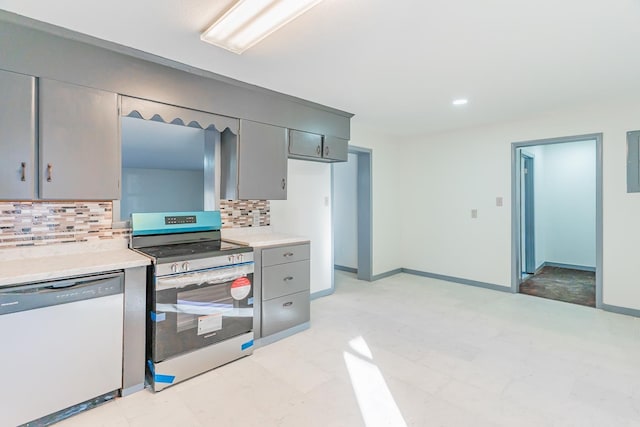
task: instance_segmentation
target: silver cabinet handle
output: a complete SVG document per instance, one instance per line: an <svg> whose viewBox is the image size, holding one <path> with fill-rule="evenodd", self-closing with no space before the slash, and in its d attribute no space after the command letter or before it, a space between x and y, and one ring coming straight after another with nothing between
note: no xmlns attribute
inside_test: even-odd
<svg viewBox="0 0 640 427"><path fill-rule="evenodd" d="M293 302L291 301L285 303L284 302L283 307L288 307L293 305Z"/></svg>
<svg viewBox="0 0 640 427"><path fill-rule="evenodd" d="M326 146L325 149L325 156L329 155L329 146Z"/></svg>
<svg viewBox="0 0 640 427"><path fill-rule="evenodd" d="M21 181L26 181L26 162L21 162Z"/></svg>
<svg viewBox="0 0 640 427"><path fill-rule="evenodd" d="M293 253L289 252L285 253L282 255L285 257L290 257L294 255Z"/></svg>
<svg viewBox="0 0 640 427"><path fill-rule="evenodd" d="M283 281L290 281L294 279L292 276L288 276L284 278Z"/></svg>
<svg viewBox="0 0 640 427"><path fill-rule="evenodd" d="M322 149L320 145L318 145L316 151L317 155L321 155L322 153Z"/></svg>
<svg viewBox="0 0 640 427"><path fill-rule="evenodd" d="M284 178L282 178L281 187L283 191L286 187L286 179Z"/></svg>
<svg viewBox="0 0 640 427"><path fill-rule="evenodd" d="M47 182L51 182L52 180L52 169L53 167L51 163L47 164Z"/></svg>

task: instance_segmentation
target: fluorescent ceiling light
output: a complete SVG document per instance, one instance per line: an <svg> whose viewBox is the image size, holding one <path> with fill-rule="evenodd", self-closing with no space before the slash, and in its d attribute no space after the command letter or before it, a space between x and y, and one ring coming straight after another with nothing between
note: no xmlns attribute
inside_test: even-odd
<svg viewBox="0 0 640 427"><path fill-rule="evenodd" d="M323 0L239 0L219 18L201 35L201 40L229 50L235 53L239 54L256 44L269 35L296 18Z"/></svg>
<svg viewBox="0 0 640 427"><path fill-rule="evenodd" d="M460 105L464 105L468 103L468 100L466 99L457 99L453 101L453 105L460 106Z"/></svg>

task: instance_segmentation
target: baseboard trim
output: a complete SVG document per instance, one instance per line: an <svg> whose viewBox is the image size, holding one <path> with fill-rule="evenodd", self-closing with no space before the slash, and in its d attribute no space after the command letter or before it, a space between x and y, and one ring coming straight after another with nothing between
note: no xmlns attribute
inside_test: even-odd
<svg viewBox="0 0 640 427"><path fill-rule="evenodd" d="M504 292L511 293L511 287L502 286L489 283L455 277L449 276L433 273L410 269L402 268L402 272L404 273L430 278L466 285Z"/></svg>
<svg viewBox="0 0 640 427"><path fill-rule="evenodd" d="M310 300L313 300L333 294L335 290L333 288L329 288L329 289L318 291L310 294Z"/></svg>
<svg viewBox="0 0 640 427"><path fill-rule="evenodd" d="M358 271L357 268L349 267L336 264L334 264L334 269L351 273L357 274Z"/></svg>
<svg viewBox="0 0 640 427"><path fill-rule="evenodd" d="M544 267L553 267L571 269L583 271L596 272L596 268L594 267L577 265L560 263L550 262L545 262L538 268L540 269Z"/></svg>
<svg viewBox="0 0 640 427"><path fill-rule="evenodd" d="M259 348L273 343L310 328L310 321L309 321L290 328L283 331L278 332L268 336L259 338L254 340L255 348Z"/></svg>
<svg viewBox="0 0 640 427"><path fill-rule="evenodd" d="M372 276L370 281L375 281L389 277L403 272L403 268L399 268L392 270Z"/></svg>
<svg viewBox="0 0 640 427"><path fill-rule="evenodd" d="M600 308L605 311L611 312L619 314L631 316L636 317L640 317L640 310L611 305L603 303Z"/></svg>

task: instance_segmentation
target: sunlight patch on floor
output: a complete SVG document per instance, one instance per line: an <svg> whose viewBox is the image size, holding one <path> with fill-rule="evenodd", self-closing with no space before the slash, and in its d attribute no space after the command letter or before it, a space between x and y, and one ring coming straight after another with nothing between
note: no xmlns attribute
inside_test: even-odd
<svg viewBox="0 0 640 427"><path fill-rule="evenodd" d="M371 351L361 335L348 343L353 352L345 351L343 355L348 371L353 389L366 427L383 426L406 426L406 423L380 371L374 362Z"/></svg>

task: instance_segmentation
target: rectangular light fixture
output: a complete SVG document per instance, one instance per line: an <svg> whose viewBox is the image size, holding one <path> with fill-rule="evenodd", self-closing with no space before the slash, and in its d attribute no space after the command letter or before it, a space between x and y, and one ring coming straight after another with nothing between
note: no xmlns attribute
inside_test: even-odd
<svg viewBox="0 0 640 427"><path fill-rule="evenodd" d="M239 0L213 23L201 36L201 40L240 54L280 28L304 13L323 0Z"/></svg>

